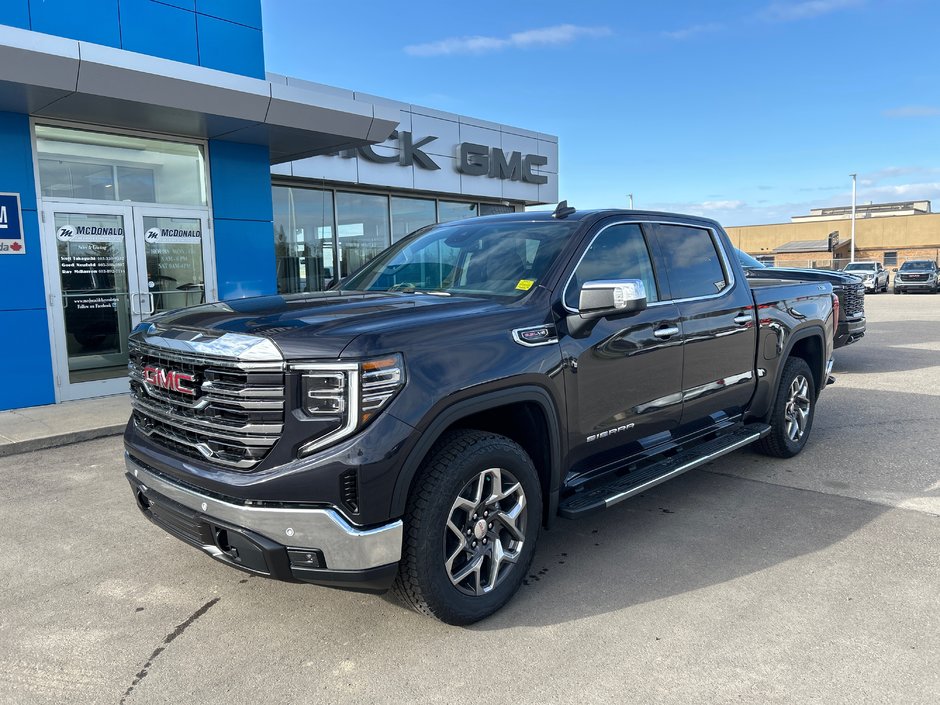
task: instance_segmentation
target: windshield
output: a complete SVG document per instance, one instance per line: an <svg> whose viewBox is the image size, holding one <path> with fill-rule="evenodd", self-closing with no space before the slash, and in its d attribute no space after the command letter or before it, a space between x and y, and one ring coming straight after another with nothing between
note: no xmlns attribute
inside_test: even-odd
<svg viewBox="0 0 940 705"><path fill-rule="evenodd" d="M846 266L842 271L876 271L877 265L873 263L851 263Z"/></svg>
<svg viewBox="0 0 940 705"><path fill-rule="evenodd" d="M910 261L905 263L900 267L900 271L932 271L935 267L935 263L931 261Z"/></svg>
<svg viewBox="0 0 940 705"><path fill-rule="evenodd" d="M754 268L765 268L766 265L744 252L736 249L736 253L739 261L743 267L747 269Z"/></svg>
<svg viewBox="0 0 940 705"><path fill-rule="evenodd" d="M418 231L385 251L340 286L341 291L399 291L409 293L418 291L446 295L452 294L509 297L520 297L539 283L579 223L575 221L510 221L479 218L445 224Z"/></svg>

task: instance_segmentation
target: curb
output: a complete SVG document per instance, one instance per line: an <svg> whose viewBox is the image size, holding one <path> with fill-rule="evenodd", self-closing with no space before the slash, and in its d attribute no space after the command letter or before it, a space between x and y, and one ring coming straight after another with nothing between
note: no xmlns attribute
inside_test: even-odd
<svg viewBox="0 0 940 705"><path fill-rule="evenodd" d="M61 434L52 435L0 444L0 457L5 457L40 450L69 445L100 438L114 436L122 434L126 426L126 421L119 424Z"/></svg>

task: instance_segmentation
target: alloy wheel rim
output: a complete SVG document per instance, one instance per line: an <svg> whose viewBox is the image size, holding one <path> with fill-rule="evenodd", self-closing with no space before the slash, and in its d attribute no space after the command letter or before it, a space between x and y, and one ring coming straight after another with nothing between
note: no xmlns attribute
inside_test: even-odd
<svg viewBox="0 0 940 705"><path fill-rule="evenodd" d="M449 512L444 534L444 564L447 575L454 587L464 594L478 596L491 592L505 579L519 559L524 544L527 518L526 497L521 484L513 474L504 468L487 468L469 480L458 494Z"/></svg>
<svg viewBox="0 0 940 705"><path fill-rule="evenodd" d="M809 384L807 378L803 375L797 375L791 383L785 408L786 432L791 442L799 442L805 434L807 428L810 414L811 402L809 395Z"/></svg>

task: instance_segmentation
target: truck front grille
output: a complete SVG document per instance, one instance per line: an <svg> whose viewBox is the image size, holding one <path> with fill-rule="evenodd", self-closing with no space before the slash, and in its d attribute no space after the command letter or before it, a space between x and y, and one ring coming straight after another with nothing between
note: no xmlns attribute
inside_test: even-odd
<svg viewBox="0 0 940 705"><path fill-rule="evenodd" d="M241 362L207 356L191 355L131 341L129 367L132 395L133 417L136 427L153 442L177 454L207 461L241 471L251 470L270 452L280 436L284 422L284 374L281 363Z"/></svg>
<svg viewBox="0 0 940 705"><path fill-rule="evenodd" d="M842 306L846 317L853 317L864 313L864 303L865 291L864 284L859 283L857 284L846 284L843 288L843 297Z"/></svg>

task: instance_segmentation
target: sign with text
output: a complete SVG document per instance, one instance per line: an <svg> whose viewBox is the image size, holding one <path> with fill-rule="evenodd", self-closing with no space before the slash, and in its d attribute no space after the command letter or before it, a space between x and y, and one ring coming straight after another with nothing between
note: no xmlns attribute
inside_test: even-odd
<svg viewBox="0 0 940 705"><path fill-rule="evenodd" d="M23 225L19 193L0 193L0 254L25 254L26 250L23 229Z"/></svg>

